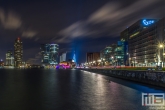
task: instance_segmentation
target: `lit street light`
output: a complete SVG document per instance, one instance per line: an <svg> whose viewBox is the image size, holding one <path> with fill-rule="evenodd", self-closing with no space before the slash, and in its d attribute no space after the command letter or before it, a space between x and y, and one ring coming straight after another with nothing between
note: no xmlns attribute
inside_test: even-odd
<svg viewBox="0 0 165 110"><path fill-rule="evenodd" d="M161 43L159 47L162 48L163 46Z"/></svg>
<svg viewBox="0 0 165 110"><path fill-rule="evenodd" d="M134 68L136 65L136 57L134 57Z"/></svg>
<svg viewBox="0 0 165 110"><path fill-rule="evenodd" d="M162 56L163 54L162 58L162 62L161 66L164 67L164 46L165 45L161 44L158 46L163 49L163 51Z"/></svg>
<svg viewBox="0 0 165 110"><path fill-rule="evenodd" d="M113 57L114 58L113 56L111 57L112 65L114 65Z"/></svg>
<svg viewBox="0 0 165 110"><path fill-rule="evenodd" d="M131 54L127 53L128 57L129 65L130 67L130 55Z"/></svg>

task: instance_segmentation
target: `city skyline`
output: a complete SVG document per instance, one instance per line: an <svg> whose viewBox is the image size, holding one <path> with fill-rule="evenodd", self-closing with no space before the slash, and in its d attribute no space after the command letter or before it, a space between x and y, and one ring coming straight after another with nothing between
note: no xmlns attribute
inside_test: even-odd
<svg viewBox="0 0 165 110"><path fill-rule="evenodd" d="M0 91L0 110L159 110L165 110L165 23L165 0L39 0L0 0Z"/></svg>
<svg viewBox="0 0 165 110"><path fill-rule="evenodd" d="M1 49L0 52L0 58L5 60L5 54L7 50L13 49L12 45L14 40L18 37L20 37L24 43L24 52L25 52L23 60L36 63L40 63L39 51L40 53L40 43L55 43L59 44L60 48L60 52L69 51L69 50L73 51L76 50L76 52L78 63L85 61L85 52L98 51L104 48L105 46L110 44L119 40L120 32L126 28L136 21L143 18L160 18L164 17L165 13L163 12L164 8L165 1L161 0L157 1L158 0L133 1L129 0L125 1L104 0L100 1L93 0L89 1L86 0L81 3L73 0L69 2L65 0L61 1L37 2L33 1L33 2L28 1L24 2L20 1L15 2L8 0L11 2L6 2L4 1L0 3L0 38L1 42L5 42L0 44ZM142 7L139 9L139 5ZM30 6L32 8L26 8Z"/></svg>

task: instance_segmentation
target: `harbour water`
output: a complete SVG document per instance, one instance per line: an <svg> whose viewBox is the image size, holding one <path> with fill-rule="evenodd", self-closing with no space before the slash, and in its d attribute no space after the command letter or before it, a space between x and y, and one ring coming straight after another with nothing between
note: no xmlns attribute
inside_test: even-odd
<svg viewBox="0 0 165 110"><path fill-rule="evenodd" d="M76 70L66 70L44 69L0 69L0 110L150 110L154 108L142 106L142 93L165 93L165 89L157 88L152 86L144 85L124 80L106 76L94 73L84 71Z"/></svg>

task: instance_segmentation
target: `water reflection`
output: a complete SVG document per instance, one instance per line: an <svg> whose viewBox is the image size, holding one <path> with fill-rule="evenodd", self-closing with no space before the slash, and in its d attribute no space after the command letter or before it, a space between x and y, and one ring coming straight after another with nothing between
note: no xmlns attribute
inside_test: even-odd
<svg viewBox="0 0 165 110"><path fill-rule="evenodd" d="M118 79L97 74L90 72L74 70L62 70L46 69L48 70L40 69L31 69L27 70L0 70L0 109L2 110L6 109L29 110L35 109L36 110L55 110L53 109L60 110L141 110L152 109L148 107L143 107L141 101L141 96L142 92L157 93L161 93L165 91L163 89L150 87L143 85Z"/></svg>

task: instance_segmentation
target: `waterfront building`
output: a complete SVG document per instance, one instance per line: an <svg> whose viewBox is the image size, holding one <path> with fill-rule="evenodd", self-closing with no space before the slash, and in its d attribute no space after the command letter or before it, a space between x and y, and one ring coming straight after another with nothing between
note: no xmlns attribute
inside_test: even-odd
<svg viewBox="0 0 165 110"><path fill-rule="evenodd" d="M14 64L14 59L13 54L11 50L8 50L6 54L6 66L13 66Z"/></svg>
<svg viewBox="0 0 165 110"><path fill-rule="evenodd" d="M126 65L126 42L122 41L118 41L117 44L117 46L114 50L114 59L115 65L119 66L124 65Z"/></svg>
<svg viewBox="0 0 165 110"><path fill-rule="evenodd" d="M76 55L74 50L74 52L72 51L68 51L63 53L60 55L60 62L67 61L71 61L76 63Z"/></svg>
<svg viewBox="0 0 165 110"><path fill-rule="evenodd" d="M101 60L100 58L101 61L99 62L105 63L102 65L113 65L114 61L114 51L117 46L117 44L112 44L108 46L107 46L102 50L100 52L100 56Z"/></svg>
<svg viewBox="0 0 165 110"><path fill-rule="evenodd" d="M1 58L0 63L0 67L4 67L4 62Z"/></svg>
<svg viewBox="0 0 165 110"><path fill-rule="evenodd" d="M60 62L66 61L66 54L68 53L62 53L62 55L60 57Z"/></svg>
<svg viewBox="0 0 165 110"><path fill-rule="evenodd" d="M108 46L106 46L103 50L102 49L100 53L101 59L100 59L101 61L99 62L102 62L102 65L112 66L116 65L117 66L126 65L126 58L125 54L126 48L126 42L124 41L119 41L115 44L112 44Z"/></svg>
<svg viewBox="0 0 165 110"><path fill-rule="evenodd" d="M128 50L127 54L128 56L129 54L127 62L128 60L132 66L155 66L160 65L158 66L163 66L164 58L164 50L165 44L164 46L165 36L165 18L161 18L163 19L143 19L139 20L133 24L123 31L122 31L120 36L122 40L124 40L128 42Z"/></svg>
<svg viewBox="0 0 165 110"><path fill-rule="evenodd" d="M71 61L62 61L64 62L60 62L58 66L63 66L65 68L74 68L76 66L75 62Z"/></svg>
<svg viewBox="0 0 165 110"><path fill-rule="evenodd" d="M59 45L57 44L41 44L41 49L40 47L42 56L41 62L46 65L57 65L58 63L58 55Z"/></svg>
<svg viewBox="0 0 165 110"><path fill-rule="evenodd" d="M22 65L23 53L23 46L22 42L20 38L18 38L15 40L14 49L14 66L16 67L20 67Z"/></svg>
<svg viewBox="0 0 165 110"><path fill-rule="evenodd" d="M99 62L98 61L100 58L100 52L90 52L86 53L86 63L88 63L90 65L97 66Z"/></svg>

